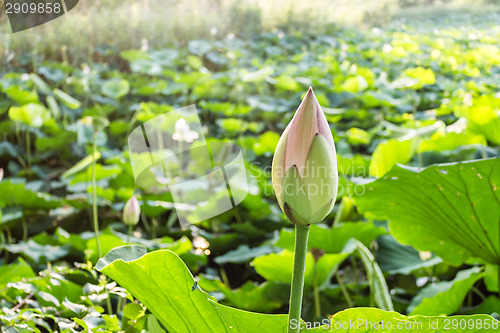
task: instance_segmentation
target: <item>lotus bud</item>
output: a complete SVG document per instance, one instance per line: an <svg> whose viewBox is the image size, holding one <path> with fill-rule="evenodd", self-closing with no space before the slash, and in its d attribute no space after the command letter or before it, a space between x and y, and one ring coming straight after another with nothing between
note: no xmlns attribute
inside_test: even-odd
<svg viewBox="0 0 500 333"><path fill-rule="evenodd" d="M284 131L277 146L272 163L272 183L279 205L291 222L300 225L306 225L321 222L331 211L336 200L338 184L338 176L335 146L330 128L325 116L311 88L310 88L291 121Z"/></svg>
<svg viewBox="0 0 500 333"><path fill-rule="evenodd" d="M123 222L127 225L131 226L136 225L139 221L140 215L140 211L141 211L139 203L135 196L132 196L125 204L123 211Z"/></svg>
<svg viewBox="0 0 500 333"><path fill-rule="evenodd" d="M0 169L0 181L2 181L4 175L4 171L1 167Z"/></svg>

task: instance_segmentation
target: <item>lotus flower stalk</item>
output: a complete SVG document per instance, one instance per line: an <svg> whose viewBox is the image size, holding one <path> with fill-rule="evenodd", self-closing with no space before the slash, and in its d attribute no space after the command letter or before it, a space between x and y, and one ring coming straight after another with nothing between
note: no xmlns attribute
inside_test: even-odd
<svg viewBox="0 0 500 333"><path fill-rule="evenodd" d="M293 118L283 133L276 148L272 166L272 177L273 187L280 207L291 222L295 225L296 231L294 260L289 311L289 318L288 333L300 332L300 317L301 313L308 234L310 224L321 222L331 211L336 200L338 184L338 177L335 146L330 128L326 118L312 89L310 88Z"/></svg>

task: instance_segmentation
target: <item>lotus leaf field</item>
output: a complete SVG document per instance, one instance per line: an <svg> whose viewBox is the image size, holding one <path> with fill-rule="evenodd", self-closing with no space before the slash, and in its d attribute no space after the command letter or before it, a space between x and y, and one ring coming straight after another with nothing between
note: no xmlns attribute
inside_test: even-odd
<svg viewBox="0 0 500 333"><path fill-rule="evenodd" d="M500 198L500 37L499 14L398 22L369 30L332 26L327 33L310 35L306 33L275 31L243 38L236 35L168 44L159 49L100 49L87 63L34 54L16 58L0 69L0 333L33 332L166 332L175 333L199 332L286 333L295 230L279 207L271 183L271 161L281 134L311 85L329 123L336 147L339 184L336 205L323 222L311 226L306 258L301 332L499 332ZM130 162L127 138L134 128L155 117L191 104L196 105L208 143L231 142L242 149L249 187L245 199L232 210L181 229L170 191L151 191L136 184ZM135 195L141 210L138 224L122 222L124 204ZM201 162L194 153L186 163L195 170ZM213 195L209 201L216 206L221 198ZM98 242L93 228L99 226Z"/></svg>

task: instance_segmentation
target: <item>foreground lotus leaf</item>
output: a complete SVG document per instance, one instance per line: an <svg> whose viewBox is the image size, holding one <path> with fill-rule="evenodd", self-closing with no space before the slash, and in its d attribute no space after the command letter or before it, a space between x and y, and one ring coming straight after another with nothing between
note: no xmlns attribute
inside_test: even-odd
<svg viewBox="0 0 500 333"><path fill-rule="evenodd" d="M286 332L288 315L274 315L254 313L233 308L216 303L212 297L200 289L184 263L176 254L168 250L160 250L145 254L145 248L139 245L116 247L97 263L96 268L117 282L147 307L170 333L201 332L273 333ZM491 328L498 328L498 321L487 315L459 316L449 317L404 316L395 312L389 312L371 308L356 308L342 311L331 317L331 322L327 326L318 324L316 328L301 321L302 332L353 332L357 333L374 332L373 326L383 322L386 328L389 324L394 328L400 326L399 332L426 333L430 331L438 333L443 332L483 332L484 324L489 324ZM473 328L453 329L451 319L466 322L470 319L483 324L481 329Z"/></svg>

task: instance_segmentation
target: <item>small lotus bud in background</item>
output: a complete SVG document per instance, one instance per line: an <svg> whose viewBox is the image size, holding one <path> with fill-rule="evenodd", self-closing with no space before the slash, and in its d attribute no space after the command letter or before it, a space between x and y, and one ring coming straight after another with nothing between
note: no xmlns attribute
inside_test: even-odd
<svg viewBox="0 0 500 333"><path fill-rule="evenodd" d="M0 169L0 181L2 181L4 175L4 171L1 167Z"/></svg>
<svg viewBox="0 0 500 333"><path fill-rule="evenodd" d="M336 200L338 184L338 178L336 154L333 138L328 122L311 88L310 88L293 118L283 133L277 146L272 165L272 183L280 206L292 223L300 225L305 225L321 222L330 212Z"/></svg>
<svg viewBox="0 0 500 333"><path fill-rule="evenodd" d="M135 225L139 222L140 214L140 206L138 201L135 196L132 196L125 204L123 211L123 222L127 225L131 226Z"/></svg>

